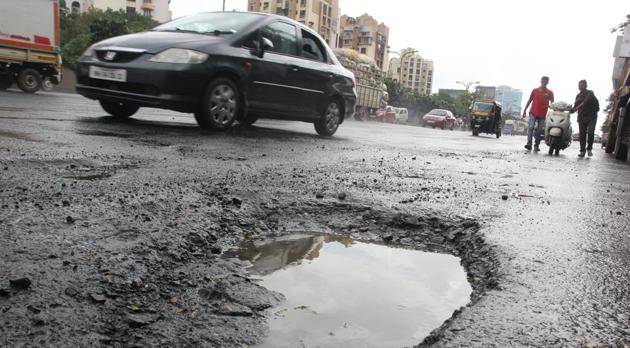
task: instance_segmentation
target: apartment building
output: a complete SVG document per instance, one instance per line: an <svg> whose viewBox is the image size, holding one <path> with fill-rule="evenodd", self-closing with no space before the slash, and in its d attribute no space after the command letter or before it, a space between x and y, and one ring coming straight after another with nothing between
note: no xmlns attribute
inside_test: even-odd
<svg viewBox="0 0 630 348"><path fill-rule="evenodd" d="M400 57L391 59L389 63L388 77L398 80L404 87L411 89L416 90L421 94L431 94L433 82L434 66L432 60L425 59L417 53L417 49L407 48L400 52ZM401 58L403 59L401 68Z"/></svg>
<svg viewBox="0 0 630 348"><path fill-rule="evenodd" d="M309 27L319 33L322 37L332 48L336 48L336 44L339 34L339 0L248 0L248 11L275 14L285 16L295 20Z"/></svg>
<svg viewBox="0 0 630 348"><path fill-rule="evenodd" d="M505 114L514 114L521 115L522 91L518 89L514 89L509 86L500 86L496 88L495 101L499 102L502 106L503 112Z"/></svg>
<svg viewBox="0 0 630 348"><path fill-rule="evenodd" d="M340 20L341 36L339 39L339 47L353 49L374 59L377 66L382 70L386 72L389 67L387 63L389 59L388 51L389 35L389 29L384 23L380 23L368 14L364 14L358 17L341 16Z"/></svg>
<svg viewBox="0 0 630 348"><path fill-rule="evenodd" d="M161 23L162 23L172 20L172 14L169 8L170 0L67 0L66 4L73 13L87 12L92 7L98 9L105 10L109 8L116 11L119 10L125 10L128 12L140 13L151 17Z"/></svg>

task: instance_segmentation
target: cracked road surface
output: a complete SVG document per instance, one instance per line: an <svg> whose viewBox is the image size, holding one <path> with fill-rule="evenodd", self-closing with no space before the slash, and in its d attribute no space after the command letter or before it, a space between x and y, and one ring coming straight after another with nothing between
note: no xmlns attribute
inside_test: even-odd
<svg viewBox="0 0 630 348"><path fill-rule="evenodd" d="M406 247L450 253L460 257L473 287L472 300L419 345L446 346L621 346L630 342L630 178L628 164L614 161L598 149L593 158L579 159L574 145L557 158L523 151L524 137L472 137L469 133L428 129L407 126L346 121L332 139L317 137L311 124L261 119L254 127L237 126L224 134L200 131L190 115L143 108L131 121L120 123L107 116L96 103L76 95L48 93L30 95L8 90L0 93L0 346L239 346L257 343L266 333L265 313L284 298L255 284L239 261L218 256L244 239L256 239L298 232L336 233L360 240L385 242Z"/></svg>

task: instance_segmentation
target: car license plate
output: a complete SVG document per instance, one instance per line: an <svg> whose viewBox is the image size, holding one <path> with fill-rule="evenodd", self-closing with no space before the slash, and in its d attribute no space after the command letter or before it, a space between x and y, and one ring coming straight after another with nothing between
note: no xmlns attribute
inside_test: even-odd
<svg viewBox="0 0 630 348"><path fill-rule="evenodd" d="M432 124L435 122L432 120L427 120L427 123Z"/></svg>
<svg viewBox="0 0 630 348"><path fill-rule="evenodd" d="M124 69L114 69L98 67L94 66L90 66L89 70L89 74L90 78L114 81L121 82L126 82L126 75L127 71Z"/></svg>

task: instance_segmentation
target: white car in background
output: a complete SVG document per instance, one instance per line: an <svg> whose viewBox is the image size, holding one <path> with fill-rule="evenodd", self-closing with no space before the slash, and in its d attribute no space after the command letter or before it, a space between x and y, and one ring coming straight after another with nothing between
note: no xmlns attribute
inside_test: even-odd
<svg viewBox="0 0 630 348"><path fill-rule="evenodd" d="M407 124L409 119L408 112L407 108L394 108L395 116L395 121L396 123L400 123Z"/></svg>

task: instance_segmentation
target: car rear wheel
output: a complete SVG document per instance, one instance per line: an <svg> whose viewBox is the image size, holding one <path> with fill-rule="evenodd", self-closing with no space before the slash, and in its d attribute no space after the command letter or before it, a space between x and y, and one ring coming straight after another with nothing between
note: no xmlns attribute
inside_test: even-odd
<svg viewBox="0 0 630 348"><path fill-rule="evenodd" d="M43 84L43 80L41 74L37 70L30 68L22 70L18 76L17 80L17 84L20 89L26 93L34 93L40 90Z"/></svg>
<svg viewBox="0 0 630 348"><path fill-rule="evenodd" d="M137 104L124 103L104 100L99 100L100 104L103 109L109 114L113 116L114 118L119 119L127 119L138 111L139 107Z"/></svg>
<svg viewBox="0 0 630 348"><path fill-rule="evenodd" d="M322 136L331 136L337 131L342 115L342 111L340 106L340 102L336 99L331 99L327 105L321 117L314 123L315 129L318 134Z"/></svg>
<svg viewBox="0 0 630 348"><path fill-rule="evenodd" d="M237 86L234 82L229 79L220 77L213 80L209 84L203 99L201 109L194 113L197 122L201 128L212 130L224 130L229 128L235 120L240 119L240 115L242 111L242 99Z"/></svg>

